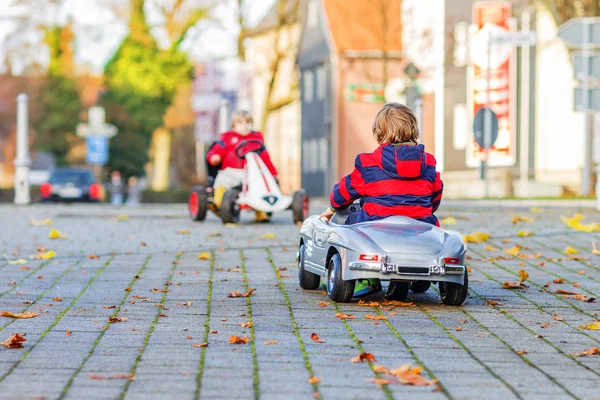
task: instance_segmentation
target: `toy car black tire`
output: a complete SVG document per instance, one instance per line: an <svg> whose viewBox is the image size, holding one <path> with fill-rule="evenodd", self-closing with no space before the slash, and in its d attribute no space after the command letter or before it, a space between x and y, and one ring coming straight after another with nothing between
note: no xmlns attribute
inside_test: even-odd
<svg viewBox="0 0 600 400"><path fill-rule="evenodd" d="M327 283L327 291L330 299L336 302L349 302L353 297L355 285L355 280L344 281L342 278L342 270L343 268L341 258L336 252L330 259L328 264Z"/></svg>
<svg viewBox="0 0 600 400"><path fill-rule="evenodd" d="M292 204L291 206L293 214L293 219L294 223L303 222L308 216L308 212L309 198L305 190L303 189L294 192Z"/></svg>
<svg viewBox="0 0 600 400"><path fill-rule="evenodd" d="M240 191L234 188L226 191L223 196L223 197L219 211L223 223L236 223L239 221L240 211L239 205L237 204L237 200L239 196Z"/></svg>
<svg viewBox="0 0 600 400"><path fill-rule="evenodd" d="M415 281L417 282L413 282L410 286L410 290L413 292L418 293L423 293L427 291L430 287L432 282L428 281Z"/></svg>
<svg viewBox="0 0 600 400"><path fill-rule="evenodd" d="M387 300L406 301L411 283L409 282L395 282L391 281L384 297Z"/></svg>
<svg viewBox="0 0 600 400"><path fill-rule="evenodd" d="M190 216L193 221L203 221L206 217L207 214L208 196L204 188L205 187L196 187L191 189L188 199L188 209Z"/></svg>
<svg viewBox="0 0 600 400"><path fill-rule="evenodd" d="M299 249L298 261L299 277L299 284L302 289L309 290L313 290L317 289L320 285L320 276L305 270L304 265L304 261L305 257L304 254L305 246L301 245Z"/></svg>
<svg viewBox="0 0 600 400"><path fill-rule="evenodd" d="M459 284L450 282L439 282L439 290L441 299L444 304L457 306L463 304L466 299L468 291L468 275L465 270L464 279L464 285Z"/></svg>

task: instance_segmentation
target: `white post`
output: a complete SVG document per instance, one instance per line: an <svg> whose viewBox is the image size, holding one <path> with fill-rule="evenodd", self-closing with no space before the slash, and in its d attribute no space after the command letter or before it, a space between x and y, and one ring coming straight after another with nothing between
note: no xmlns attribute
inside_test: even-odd
<svg viewBox="0 0 600 400"><path fill-rule="evenodd" d="M15 169L15 180L14 184L15 190L15 194L14 203L20 205L30 204L29 168L31 164L29 156L29 148L28 107L28 99L27 95L22 93L17 96L17 154L14 161Z"/></svg>
<svg viewBox="0 0 600 400"><path fill-rule="evenodd" d="M583 98L582 102L584 118L584 164L582 178L582 196L589 196L591 192L591 181L592 159L591 143L590 132L590 110L591 106L589 103L590 96L589 89L589 77L590 73L589 69L590 63L590 44L591 34L590 36L591 25L588 18L583 18L583 50L582 54L583 66L582 94Z"/></svg>
<svg viewBox="0 0 600 400"><path fill-rule="evenodd" d="M489 197L489 178L488 169L489 148L491 144L492 117L491 112L490 86L491 80L491 50L493 38L491 32L488 37L487 52L487 62L486 85L486 111L484 117L484 149L485 155L483 167L485 191L484 195L485 199Z"/></svg>
<svg viewBox="0 0 600 400"><path fill-rule="evenodd" d="M524 197L529 197L529 177L530 173L529 164L530 160L529 155L530 150L529 146L530 140L530 99L531 91L530 74L531 70L530 49L529 43L522 46L521 55L522 64L521 87L521 111L520 142L520 177L521 195ZM531 24L530 26L531 17L530 10L525 10L522 16L522 31L527 33L530 32Z"/></svg>
<svg viewBox="0 0 600 400"><path fill-rule="evenodd" d="M219 112L219 133L225 132L229 130L228 121L228 104L227 100L223 99L221 101Z"/></svg>

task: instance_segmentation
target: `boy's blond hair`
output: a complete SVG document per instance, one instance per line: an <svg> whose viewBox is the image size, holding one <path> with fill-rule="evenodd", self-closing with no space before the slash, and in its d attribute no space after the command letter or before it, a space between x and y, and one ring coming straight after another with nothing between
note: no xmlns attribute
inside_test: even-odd
<svg viewBox="0 0 600 400"><path fill-rule="evenodd" d="M373 121L372 127L374 136L379 144L385 143L396 144L410 142L416 143L419 137L419 131L416 117L413 111L410 107L397 103L387 103L378 112Z"/></svg>
<svg viewBox="0 0 600 400"><path fill-rule="evenodd" d="M248 122L251 124L253 123L253 119L251 113L245 110L237 110L232 113L231 118L231 127L233 128L236 123L243 122Z"/></svg>

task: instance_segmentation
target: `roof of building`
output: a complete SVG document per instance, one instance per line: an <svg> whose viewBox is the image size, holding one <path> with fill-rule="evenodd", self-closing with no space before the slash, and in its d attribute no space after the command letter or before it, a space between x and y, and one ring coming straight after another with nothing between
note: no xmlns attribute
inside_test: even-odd
<svg viewBox="0 0 600 400"><path fill-rule="evenodd" d="M398 51L402 49L401 6L401 0L323 0L328 24L332 39L338 52L343 53L349 51Z"/></svg>

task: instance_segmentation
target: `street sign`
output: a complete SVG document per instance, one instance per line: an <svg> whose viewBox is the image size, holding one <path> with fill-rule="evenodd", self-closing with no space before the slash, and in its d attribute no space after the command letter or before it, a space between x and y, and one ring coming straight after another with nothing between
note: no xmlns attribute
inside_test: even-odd
<svg viewBox="0 0 600 400"><path fill-rule="evenodd" d="M581 17L577 18L573 18L558 27L558 37L563 40L568 47L575 48L581 48L584 44L589 44L595 47L600 47L600 18L588 17ZM586 25L589 25L589 29L586 33Z"/></svg>
<svg viewBox="0 0 600 400"><path fill-rule="evenodd" d="M521 46L534 46L536 43L536 31L511 31L494 35L491 39L492 43L498 45L504 45L520 47Z"/></svg>
<svg viewBox="0 0 600 400"><path fill-rule="evenodd" d="M595 87L588 90L588 103L589 107L588 110L600 111L600 87ZM574 111L585 111L583 103L584 99L584 96L582 92L583 88L575 88L574 99Z"/></svg>
<svg viewBox="0 0 600 400"><path fill-rule="evenodd" d="M108 158L108 137L97 135L92 136L88 136L86 139L86 159L88 164L95 165L103 165L107 162Z"/></svg>
<svg viewBox="0 0 600 400"><path fill-rule="evenodd" d="M93 135L105 136L109 138L115 136L117 133L117 128L113 125L105 123L105 109L102 107L91 107L88 111L88 124L83 123L77 124L77 136L86 137Z"/></svg>
<svg viewBox="0 0 600 400"><path fill-rule="evenodd" d="M486 107L481 107L477 112L474 117L473 125L473 129L474 135L475 140L480 147L485 150L489 149L495 142L497 138L498 134L498 120L497 116L494 111ZM486 149L485 136L485 119L486 109L491 113L491 130L490 141L488 146Z"/></svg>
<svg viewBox="0 0 600 400"><path fill-rule="evenodd" d="M582 52L578 51L573 53L573 65L574 75L575 79L579 80L583 80L585 76L584 68L585 66L584 61L586 58ZM588 63L588 69L589 73L588 77L600 80L600 52L591 52L590 57L587 57Z"/></svg>

